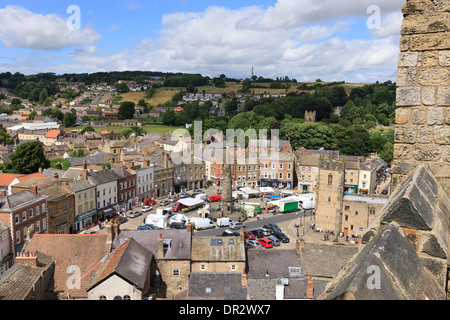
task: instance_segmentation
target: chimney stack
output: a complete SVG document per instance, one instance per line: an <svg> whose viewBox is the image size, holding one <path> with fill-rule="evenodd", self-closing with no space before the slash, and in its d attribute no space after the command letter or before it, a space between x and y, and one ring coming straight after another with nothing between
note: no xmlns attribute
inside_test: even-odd
<svg viewBox="0 0 450 320"><path fill-rule="evenodd" d="M28 251L26 252L21 252L17 253L17 255L15 259L15 263L27 262L33 264L33 265L37 265L37 258L35 253L31 253Z"/></svg>
<svg viewBox="0 0 450 320"><path fill-rule="evenodd" d="M162 234L161 233L157 243L157 253L156 258L159 259L160 259L164 258L164 242L162 236Z"/></svg>
<svg viewBox="0 0 450 320"><path fill-rule="evenodd" d="M36 183L33 183L30 187L30 191L35 194L38 194L38 187Z"/></svg>
<svg viewBox="0 0 450 320"><path fill-rule="evenodd" d="M83 170L87 170L87 163L85 159L83 162Z"/></svg>
<svg viewBox="0 0 450 320"><path fill-rule="evenodd" d="M314 290L314 286L313 281L311 276L310 276L307 283L307 290L306 294L308 299L313 299L314 295L313 296Z"/></svg>
<svg viewBox="0 0 450 320"><path fill-rule="evenodd" d="M242 287L247 287L247 280L248 280L247 276L245 272L245 270L243 270L241 281L242 281Z"/></svg>
<svg viewBox="0 0 450 320"><path fill-rule="evenodd" d="M112 223L112 222L106 224L107 234L107 243L112 243L114 241L115 237L114 229Z"/></svg>
<svg viewBox="0 0 450 320"><path fill-rule="evenodd" d="M55 179L59 179L59 177L58 173L54 172L56 173L53 173L53 178Z"/></svg>

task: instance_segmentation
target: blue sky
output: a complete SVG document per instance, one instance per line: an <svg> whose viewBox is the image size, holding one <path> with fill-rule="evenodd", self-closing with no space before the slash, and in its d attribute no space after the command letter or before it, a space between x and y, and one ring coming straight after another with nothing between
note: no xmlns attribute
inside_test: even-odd
<svg viewBox="0 0 450 320"><path fill-rule="evenodd" d="M318 78L328 81L367 82L395 80L400 27L402 19L401 8L405 0L227 0L202 1L196 0L173 0L163 1L141 0L73 0L47 1L24 0L0 4L0 70L29 74L52 71L56 73L137 70L198 73L213 76L223 73L230 77L249 78L252 66L256 75L273 78L287 76L302 81L313 81ZM65 22L73 16L66 9L73 4L79 7L80 29L69 29Z"/></svg>

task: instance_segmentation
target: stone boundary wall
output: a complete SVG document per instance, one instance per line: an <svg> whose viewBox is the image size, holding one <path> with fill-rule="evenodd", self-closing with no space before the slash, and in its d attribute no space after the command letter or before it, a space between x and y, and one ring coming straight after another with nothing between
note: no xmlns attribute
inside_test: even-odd
<svg viewBox="0 0 450 320"><path fill-rule="evenodd" d="M403 6L402 11L404 17L401 29L400 51L398 59L395 144L394 149L393 174L393 190L419 165L423 164L428 167L446 191L450 194L450 61L450 0L408 0Z"/></svg>

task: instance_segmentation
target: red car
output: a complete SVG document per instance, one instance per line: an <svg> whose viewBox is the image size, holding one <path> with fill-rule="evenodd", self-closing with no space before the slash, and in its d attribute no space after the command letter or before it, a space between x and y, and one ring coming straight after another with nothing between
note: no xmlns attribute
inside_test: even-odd
<svg viewBox="0 0 450 320"><path fill-rule="evenodd" d="M264 247L267 248L272 248L273 246L273 242L270 240L266 238L261 238L259 239L256 240Z"/></svg>
<svg viewBox="0 0 450 320"><path fill-rule="evenodd" d="M244 237L245 239L254 240L256 239L256 236L249 231L247 230L242 231L244 232Z"/></svg>
<svg viewBox="0 0 450 320"><path fill-rule="evenodd" d="M221 195L214 195L212 196L207 198L207 200L211 202L215 202L221 200Z"/></svg>

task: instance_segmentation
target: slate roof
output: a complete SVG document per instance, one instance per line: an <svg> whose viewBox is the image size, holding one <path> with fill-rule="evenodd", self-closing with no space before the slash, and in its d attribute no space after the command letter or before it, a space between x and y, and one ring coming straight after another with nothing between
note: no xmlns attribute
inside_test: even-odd
<svg viewBox="0 0 450 320"><path fill-rule="evenodd" d="M101 170L103 171L89 172L88 175L88 179L93 183L96 185L99 185L107 183L121 179L121 177L114 172L113 172L109 170Z"/></svg>
<svg viewBox="0 0 450 320"><path fill-rule="evenodd" d="M37 261L36 265L25 261L15 264L1 275L0 280L0 300L24 300L30 293L33 287L41 278L44 269L48 269L54 261L52 258L39 252L36 252Z"/></svg>
<svg viewBox="0 0 450 320"><path fill-rule="evenodd" d="M158 241L161 234L163 239L171 239L171 245L164 255L163 260L190 260L191 256L191 234L184 229L178 230L150 230L146 231L128 230L122 230L114 240L112 246L113 250L130 237L156 256L157 255Z"/></svg>
<svg viewBox="0 0 450 320"><path fill-rule="evenodd" d="M240 237L225 238L221 237L200 237L192 237L192 252L191 257L192 261L246 261L245 253L245 249L243 241L241 241ZM216 240L222 240L220 245Z"/></svg>
<svg viewBox="0 0 450 320"><path fill-rule="evenodd" d="M281 278L279 277L287 278L293 276L289 272L289 267L296 267L301 268L302 266L300 256L295 250L265 250L251 249L247 251L247 257L248 269L247 273L249 278Z"/></svg>
<svg viewBox="0 0 450 320"><path fill-rule="evenodd" d="M77 157L67 158L67 159L71 164L73 166L82 166L85 160L88 165L96 165L100 164L107 163L111 154L99 151L97 151L93 154L85 157Z"/></svg>
<svg viewBox="0 0 450 320"><path fill-rule="evenodd" d="M358 251L358 247L354 246L347 246L324 244L310 243L306 242L302 248L301 253L301 257L304 276L317 276L329 278L336 276L343 266L345 266L348 262Z"/></svg>
<svg viewBox="0 0 450 320"><path fill-rule="evenodd" d="M214 272L210 273L196 272L190 273L189 286L189 290L187 299L208 299L231 300L247 300L247 287L242 286L242 273L222 272Z"/></svg>
<svg viewBox="0 0 450 320"><path fill-rule="evenodd" d="M0 203L4 203L3 204L0 209L0 211L10 210L14 210L17 207L25 203L29 202L38 201L45 198L45 196L39 195L36 194L30 191L26 190L27 191L23 191L7 196L0 196Z"/></svg>
<svg viewBox="0 0 450 320"><path fill-rule="evenodd" d="M148 276L148 271L150 268L151 262L153 258L153 254L146 249L141 245L130 237L112 252L102 264L96 275L91 281L88 290L90 290L114 274L116 274L123 279L142 290L145 286Z"/></svg>
<svg viewBox="0 0 450 320"><path fill-rule="evenodd" d="M67 183L68 186L74 193L94 187L93 183L92 185L88 180L78 180L78 181Z"/></svg>

